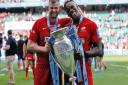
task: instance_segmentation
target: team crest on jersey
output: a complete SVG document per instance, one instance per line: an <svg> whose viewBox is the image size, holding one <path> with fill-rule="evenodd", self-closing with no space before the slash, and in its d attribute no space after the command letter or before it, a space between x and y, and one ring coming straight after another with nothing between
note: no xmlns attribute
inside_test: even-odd
<svg viewBox="0 0 128 85"><path fill-rule="evenodd" d="M36 32L33 30L29 31L34 34Z"/></svg>
<svg viewBox="0 0 128 85"><path fill-rule="evenodd" d="M42 30L45 30L47 28L42 28Z"/></svg>
<svg viewBox="0 0 128 85"><path fill-rule="evenodd" d="M81 27L81 31L84 32L82 31L86 31L86 27L84 26L85 27Z"/></svg>

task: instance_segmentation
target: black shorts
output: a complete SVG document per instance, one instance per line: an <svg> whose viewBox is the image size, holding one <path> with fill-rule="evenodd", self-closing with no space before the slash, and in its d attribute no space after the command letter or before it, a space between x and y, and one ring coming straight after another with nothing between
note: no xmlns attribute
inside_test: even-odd
<svg viewBox="0 0 128 85"><path fill-rule="evenodd" d="M20 59L25 60L24 56L23 58L23 54L17 54L18 58L18 60L22 60Z"/></svg>
<svg viewBox="0 0 128 85"><path fill-rule="evenodd" d="M1 49L0 47L0 58L2 56Z"/></svg>

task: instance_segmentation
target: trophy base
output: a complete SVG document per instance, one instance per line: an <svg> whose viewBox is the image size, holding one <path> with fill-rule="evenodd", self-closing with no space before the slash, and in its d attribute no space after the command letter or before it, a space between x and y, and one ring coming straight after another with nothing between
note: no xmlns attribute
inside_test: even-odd
<svg viewBox="0 0 128 85"><path fill-rule="evenodd" d="M75 76L71 76L69 79L69 80L72 84L73 85L78 85L75 83L76 77Z"/></svg>

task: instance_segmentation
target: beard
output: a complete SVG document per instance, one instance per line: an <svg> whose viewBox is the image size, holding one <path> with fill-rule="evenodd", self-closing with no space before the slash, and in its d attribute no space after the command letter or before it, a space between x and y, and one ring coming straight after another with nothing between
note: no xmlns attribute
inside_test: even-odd
<svg viewBox="0 0 128 85"><path fill-rule="evenodd" d="M56 19L58 15L58 13L51 13L50 15L52 19Z"/></svg>

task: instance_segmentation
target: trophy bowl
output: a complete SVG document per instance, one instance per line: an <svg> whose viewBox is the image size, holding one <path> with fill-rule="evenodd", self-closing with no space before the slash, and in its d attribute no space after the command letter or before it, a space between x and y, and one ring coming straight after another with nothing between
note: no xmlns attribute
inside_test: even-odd
<svg viewBox="0 0 128 85"><path fill-rule="evenodd" d="M51 33L54 38L55 38L55 42L53 46L53 48L55 56L53 56L55 61L61 70L66 74L73 78L73 74L74 74L76 66L75 67L74 52L74 48L71 42L71 41L65 34L66 29L68 29L68 27L64 27L66 28L62 28L58 30Z"/></svg>

